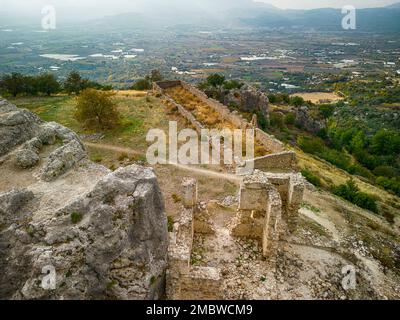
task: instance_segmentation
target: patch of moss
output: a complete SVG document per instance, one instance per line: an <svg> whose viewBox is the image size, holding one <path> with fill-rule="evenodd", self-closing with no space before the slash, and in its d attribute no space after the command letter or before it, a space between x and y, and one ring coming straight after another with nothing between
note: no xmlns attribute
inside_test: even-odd
<svg viewBox="0 0 400 320"><path fill-rule="evenodd" d="M168 221L168 232L173 232L174 228L174 218L171 216L169 216L167 217Z"/></svg>
<svg viewBox="0 0 400 320"><path fill-rule="evenodd" d="M179 195L175 194L171 194L173 195L171 196L174 202L174 203L178 203L182 201L182 200Z"/></svg>

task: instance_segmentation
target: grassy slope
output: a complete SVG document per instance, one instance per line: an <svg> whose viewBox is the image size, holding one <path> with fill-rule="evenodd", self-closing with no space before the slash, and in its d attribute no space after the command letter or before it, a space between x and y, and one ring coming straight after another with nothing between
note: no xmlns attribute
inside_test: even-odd
<svg viewBox="0 0 400 320"><path fill-rule="evenodd" d="M101 143L131 148L143 155L135 158L142 160L147 150L146 134L150 128L159 128L167 131L169 120L179 120L166 115L166 110L160 99L153 97L147 98L145 94L129 91L119 91L115 98L118 104L118 109L123 115L122 126L106 133ZM74 97L66 96L57 96L55 97L18 98L10 101L21 107L26 108L37 114L45 121L55 121L70 128L79 134L87 134L94 133L85 131L79 123L72 117L76 103ZM299 165L302 169L307 168L322 179L325 185L337 185L345 183L352 175L330 164L325 161L296 149L299 160ZM399 204L399 199L382 189L355 177L357 183L362 191L375 196L387 206L392 206L388 209L398 215L399 210L395 206ZM89 146L89 153L93 161L101 162L108 167L118 167L128 161L121 154L114 151L106 151L97 149ZM134 155L127 155L132 159Z"/></svg>

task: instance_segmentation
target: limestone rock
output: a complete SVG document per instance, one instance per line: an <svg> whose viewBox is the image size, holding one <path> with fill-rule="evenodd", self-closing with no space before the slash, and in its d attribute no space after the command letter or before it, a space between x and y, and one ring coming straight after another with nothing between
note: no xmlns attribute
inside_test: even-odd
<svg viewBox="0 0 400 320"><path fill-rule="evenodd" d="M19 145L33 138L38 130L40 125L42 122L39 117L26 110L18 108L14 105L5 100L0 97L0 157L6 154Z"/></svg>
<svg viewBox="0 0 400 320"><path fill-rule="evenodd" d="M27 169L33 167L38 163L40 159L36 152L29 148L25 149L24 149L17 151L16 156L16 165L19 167L23 169Z"/></svg>
<svg viewBox="0 0 400 320"><path fill-rule="evenodd" d="M87 156L86 152L80 143L76 140L72 140L72 141L56 150L50 155L48 160L43 169L42 179L46 181L51 181L55 179L61 175L74 166L74 165Z"/></svg>
<svg viewBox="0 0 400 320"><path fill-rule="evenodd" d="M16 214L18 210L26 204L26 203L34 198L34 194L26 189L14 189L8 192L0 194L0 218L3 217L12 215Z"/></svg>
<svg viewBox="0 0 400 320"><path fill-rule="evenodd" d="M0 299L160 299L164 293L164 280L167 263L168 232L163 198L154 173L152 169L136 166L126 167L113 172L102 166L89 161L83 144L74 132L56 123L45 123L27 110L22 110L0 98L0 172L5 173L0 179ZM34 165L39 160L39 153L45 163L43 167L34 168L30 171L14 169L14 161L24 168ZM55 281L55 289L43 286L42 282L48 271ZM56 140L62 141L62 146L52 146ZM14 180L21 188L12 190Z"/></svg>
<svg viewBox="0 0 400 320"><path fill-rule="evenodd" d="M326 125L325 120L316 118L312 116L307 106L302 106L304 107L296 108L294 109L296 116L296 124L301 127L305 129L305 130L314 134L317 134L321 132L321 130L325 129Z"/></svg>
<svg viewBox="0 0 400 320"><path fill-rule="evenodd" d="M161 297L163 290L162 286L167 260L168 233L163 198L154 173L151 169L132 165L107 175L96 184L92 190L71 202L45 219L32 219L28 226L17 220L13 229L8 226L7 232L0 232L0 248L7 248L0 259L2 270L0 278L0 297L19 299L151 299ZM0 199L7 199L5 208L0 209L11 213L19 210L30 197L31 193L14 191L8 194L0 195ZM54 266L56 274L56 287L53 291L43 289L41 283L43 276L42 269L47 266ZM75 214L80 219L72 219ZM41 215L40 211L32 215Z"/></svg>
<svg viewBox="0 0 400 320"><path fill-rule="evenodd" d="M46 123L47 124L42 125L38 136L43 145L51 145L55 143L56 139L56 131L53 126Z"/></svg>

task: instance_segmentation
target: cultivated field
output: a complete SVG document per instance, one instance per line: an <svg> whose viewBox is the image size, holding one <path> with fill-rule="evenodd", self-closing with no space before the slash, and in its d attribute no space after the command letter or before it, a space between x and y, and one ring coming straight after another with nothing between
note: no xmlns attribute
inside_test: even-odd
<svg viewBox="0 0 400 320"><path fill-rule="evenodd" d="M293 96L297 96L302 98L306 101L311 101L311 102L316 104L323 103L330 103L337 102L344 99L335 93L331 92L332 93L326 92L314 92L312 93L296 93L291 95L293 98Z"/></svg>

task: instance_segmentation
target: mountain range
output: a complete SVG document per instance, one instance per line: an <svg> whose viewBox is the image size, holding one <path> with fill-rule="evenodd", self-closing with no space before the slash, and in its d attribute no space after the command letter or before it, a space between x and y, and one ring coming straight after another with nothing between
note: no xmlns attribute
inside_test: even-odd
<svg viewBox="0 0 400 320"><path fill-rule="evenodd" d="M203 28L248 28L311 29L322 31L342 31L342 18L345 16L340 9L326 8L307 10L287 10L279 9L269 4L247 0L206 0L198 1L176 0L149 0L143 2L139 9L131 5L119 7L119 12L126 10L126 13L115 14L115 9L107 11L108 15L101 14L95 18L82 11L67 7L58 11L58 26L70 25L110 29L143 28L162 28L186 25ZM386 7L360 9L356 10L357 26L357 32L400 32L400 2ZM40 17L25 17L3 12L0 16L0 27L33 23L39 25Z"/></svg>

